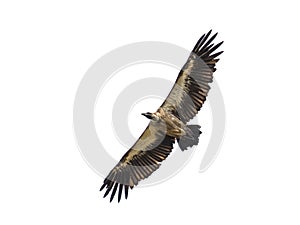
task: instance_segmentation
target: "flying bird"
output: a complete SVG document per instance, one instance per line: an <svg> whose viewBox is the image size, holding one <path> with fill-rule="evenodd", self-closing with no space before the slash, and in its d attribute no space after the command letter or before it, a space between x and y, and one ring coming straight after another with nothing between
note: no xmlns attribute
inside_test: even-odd
<svg viewBox="0 0 300 225"><path fill-rule="evenodd" d="M123 192L127 200L129 187L131 189L135 186L142 180L148 177L160 167L162 161L166 159L171 152L176 141L182 151L197 144L201 133L199 125L189 125L187 124L198 112L204 103L208 94L210 88L209 83L213 82L213 74L216 70L215 66L219 60L217 57L224 51L214 52L220 47L223 42L216 44L212 43L218 34L211 35L211 30L199 39L180 72L175 83L166 99L156 112L152 113L142 113L146 118L150 119L148 126L136 142L125 154L113 169L109 173L99 191L105 190L104 197L111 193L110 198L111 202L118 190L118 202L120 201Z"/></svg>

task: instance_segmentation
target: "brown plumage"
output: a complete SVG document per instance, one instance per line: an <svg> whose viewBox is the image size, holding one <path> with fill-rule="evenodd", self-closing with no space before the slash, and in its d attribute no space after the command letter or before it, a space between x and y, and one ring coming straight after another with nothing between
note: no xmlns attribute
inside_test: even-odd
<svg viewBox="0 0 300 225"><path fill-rule="evenodd" d="M205 102L210 87L209 86L213 79L213 73L216 70L215 65L220 60L216 58L224 51L213 53L223 42L214 45L212 43L218 33L210 37L211 31L201 37L195 46L187 61L181 70L173 87L168 96L155 113L143 113L143 115L150 119L150 123L138 140L125 154L114 168L109 173L100 189L101 192L106 187L104 198L111 192L110 200L111 202L118 191L118 201L120 201L123 191L127 200L128 194L128 189L136 186L138 182L150 176L153 172L159 168L160 164L172 151L176 139L182 151L197 144L201 133L199 125L187 125L187 122L195 116Z"/></svg>

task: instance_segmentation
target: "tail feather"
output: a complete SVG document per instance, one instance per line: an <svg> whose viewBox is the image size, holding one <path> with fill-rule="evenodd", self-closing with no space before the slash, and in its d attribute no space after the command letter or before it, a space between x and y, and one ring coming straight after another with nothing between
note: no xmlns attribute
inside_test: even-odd
<svg viewBox="0 0 300 225"><path fill-rule="evenodd" d="M179 146L182 151L187 150L188 147L191 147L198 144L199 140L199 137L202 132L200 130L200 126L198 125L188 125L186 126L190 129L191 133L187 133L185 136L181 136L183 137L177 139Z"/></svg>

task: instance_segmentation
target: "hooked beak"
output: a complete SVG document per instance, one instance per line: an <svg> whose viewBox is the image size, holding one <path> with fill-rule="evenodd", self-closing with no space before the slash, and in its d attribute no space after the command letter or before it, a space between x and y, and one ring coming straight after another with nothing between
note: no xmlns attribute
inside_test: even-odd
<svg viewBox="0 0 300 225"><path fill-rule="evenodd" d="M149 119L152 119L152 114L150 113L141 113L141 115L142 115Z"/></svg>

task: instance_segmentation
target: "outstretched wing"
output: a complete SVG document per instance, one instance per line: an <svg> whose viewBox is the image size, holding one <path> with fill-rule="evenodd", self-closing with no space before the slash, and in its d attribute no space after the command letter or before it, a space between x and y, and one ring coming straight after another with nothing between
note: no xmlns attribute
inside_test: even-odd
<svg viewBox="0 0 300 225"><path fill-rule="evenodd" d="M161 106L165 110L170 111L179 118L182 122L186 123L195 116L205 102L208 92L210 88L209 83L211 83L213 79L213 74L216 70L215 65L220 60L216 58L224 51L222 51L215 53L214 52L223 42L216 44L217 45L211 44L217 35L217 33L210 37L211 33L211 29L208 33L203 35L196 44L187 61L181 70L173 87L167 98Z"/></svg>
<svg viewBox="0 0 300 225"><path fill-rule="evenodd" d="M122 195L123 187L125 194L126 200L128 196L128 192L129 186L131 189L138 184L138 182L150 176L153 172L159 168L161 162L169 155L172 150L175 139L165 134L165 130L153 125L151 121L146 129L134 145L126 153L121 159L117 165L112 169L106 178L100 190L101 192L106 186L105 198L112 190L110 201L112 201L118 189L118 203L120 200Z"/></svg>

